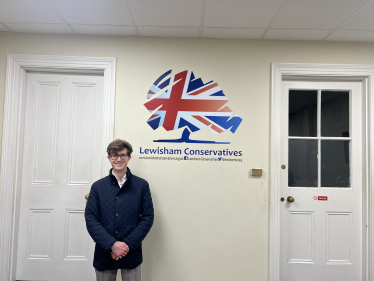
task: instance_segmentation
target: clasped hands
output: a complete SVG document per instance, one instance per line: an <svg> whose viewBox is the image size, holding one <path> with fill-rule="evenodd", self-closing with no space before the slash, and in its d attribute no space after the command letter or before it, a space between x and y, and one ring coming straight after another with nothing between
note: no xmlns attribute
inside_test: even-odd
<svg viewBox="0 0 374 281"><path fill-rule="evenodd" d="M123 242L118 241L116 242L115 242L111 248L112 249L111 256L113 259L117 260L122 258L128 254L129 250L129 248L127 244Z"/></svg>

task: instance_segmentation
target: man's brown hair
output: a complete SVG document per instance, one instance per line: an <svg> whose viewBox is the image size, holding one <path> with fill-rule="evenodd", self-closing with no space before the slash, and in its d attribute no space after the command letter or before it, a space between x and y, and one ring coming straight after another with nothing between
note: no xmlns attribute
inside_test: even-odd
<svg viewBox="0 0 374 281"><path fill-rule="evenodd" d="M108 145L107 150L108 155L116 155L118 152L123 150L123 149L127 148L127 153L130 157L133 150L131 144L126 141L119 139L117 139L113 141Z"/></svg>

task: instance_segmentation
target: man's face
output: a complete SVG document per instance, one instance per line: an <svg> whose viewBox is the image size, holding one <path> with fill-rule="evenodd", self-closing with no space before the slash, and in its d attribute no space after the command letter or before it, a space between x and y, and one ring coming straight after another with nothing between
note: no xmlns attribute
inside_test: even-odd
<svg viewBox="0 0 374 281"><path fill-rule="evenodd" d="M118 154L109 155L108 158L111 164L114 171L122 172L126 171L127 165L131 158L131 156L128 156L127 153L127 148L126 148L116 153Z"/></svg>

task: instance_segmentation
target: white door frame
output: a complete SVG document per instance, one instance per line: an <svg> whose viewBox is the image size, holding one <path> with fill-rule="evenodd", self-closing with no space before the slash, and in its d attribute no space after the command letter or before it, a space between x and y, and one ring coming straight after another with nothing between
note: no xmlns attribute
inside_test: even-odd
<svg viewBox="0 0 374 281"><path fill-rule="evenodd" d="M104 75L104 124L103 144L106 144L113 140L114 124L115 94L116 58L106 57L88 57L31 55L7 54L6 78L4 108L0 176L0 276L0 280L9 281L15 280L16 266L16 253L17 251L15 243L17 235L20 191L21 182L22 160L24 114L26 90L26 72L31 71L56 72L81 73L100 73ZM102 171L102 175L106 174L109 168L107 161L103 161ZM106 148L103 148L103 157L106 157L105 152Z"/></svg>
<svg viewBox="0 0 374 281"><path fill-rule="evenodd" d="M280 184L281 164L280 150L281 152L280 139L281 122L280 118L281 104L281 87L282 79L305 79L310 80L317 79L359 81L363 81L364 95L363 102L366 109L366 115L363 119L365 139L363 150L363 239L363 280L368 281L374 281L374 261L373 257L374 251L373 247L374 231L374 212L373 208L374 193L372 189L374 172L374 119L374 97L370 96L374 93L374 65L313 64L272 63L271 94L270 167L270 180L269 201L270 222L269 226L270 230L269 235L269 281L280 281L280 216L279 212L280 208Z"/></svg>

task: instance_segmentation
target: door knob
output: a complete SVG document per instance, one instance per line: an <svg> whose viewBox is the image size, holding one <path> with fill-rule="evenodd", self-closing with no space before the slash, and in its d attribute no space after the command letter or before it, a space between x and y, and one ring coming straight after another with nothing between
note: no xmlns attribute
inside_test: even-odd
<svg viewBox="0 0 374 281"><path fill-rule="evenodd" d="M291 203L294 202L294 198L292 196L288 196L287 198L287 202Z"/></svg>
<svg viewBox="0 0 374 281"><path fill-rule="evenodd" d="M88 200L89 194L89 193L85 195L85 199Z"/></svg>

